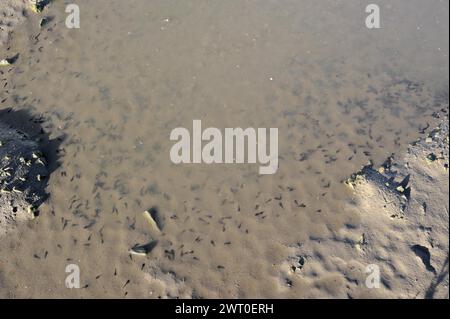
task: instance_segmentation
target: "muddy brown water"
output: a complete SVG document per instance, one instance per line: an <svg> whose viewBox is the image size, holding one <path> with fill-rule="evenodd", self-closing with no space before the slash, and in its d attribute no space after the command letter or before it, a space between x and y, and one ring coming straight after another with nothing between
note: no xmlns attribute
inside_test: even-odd
<svg viewBox="0 0 450 319"><path fill-rule="evenodd" d="M345 279L336 280L335 272L328 265L334 254L309 256L322 262L324 268L304 274L295 285L287 284L280 269L295 247L299 253L312 242L332 240L341 228L358 227L359 215L345 210L351 194L340 182L370 160L380 163L393 153L399 154L428 124L433 125L433 113L448 104L448 1L377 1L382 10L382 29L370 30L364 26L366 1L190 1L99 0L75 1L81 8L81 29L65 29L65 3L56 1L46 13L56 18L40 31L37 16L17 31L10 51L21 52L7 85L0 93L3 108L26 109L47 119L46 128L54 136L67 136L61 147L61 165L49 179L50 199L41 207L39 219L23 225L0 243L0 296L14 297L346 297ZM169 158L171 130L179 126L191 129L193 119L201 119L204 127L275 127L279 129L279 171L273 175L258 175L257 165L174 165ZM76 263L80 267L82 289L65 288L65 266ZM156 206L163 225L160 233L149 227L141 213ZM129 256L130 247L155 240L158 244L148 256Z"/></svg>

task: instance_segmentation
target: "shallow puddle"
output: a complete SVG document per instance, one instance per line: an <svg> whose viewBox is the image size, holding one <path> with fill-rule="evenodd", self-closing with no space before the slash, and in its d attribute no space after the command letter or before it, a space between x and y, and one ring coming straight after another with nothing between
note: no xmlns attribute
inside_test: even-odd
<svg viewBox="0 0 450 319"><path fill-rule="evenodd" d="M99 0L77 2L81 10L81 29L65 29L65 4L56 1L48 12L55 18L40 30L38 23L20 28L11 50L21 52L8 86L1 90L2 108L26 109L47 119L44 125L54 138L63 136L58 169L51 175L48 188L51 198L40 208L40 217L0 243L2 293L17 297L306 297L345 297L345 282L333 260L340 255L327 243L334 241L344 249L354 249L334 240L340 229L358 227L359 215L345 209L351 195L342 181L370 160L379 164L392 154L399 154L435 120L432 114L448 103L448 1L377 1L382 9L382 29L370 30L365 27L365 5L359 1L192 1ZM194 119L201 120L203 127L279 128L279 168L275 175L259 175L257 164L198 164L174 165L170 159L170 131L180 126L191 130ZM286 284L280 268L293 252L314 251L307 259L318 260L321 267L307 271L294 285ZM65 289L65 266L76 263L80 268L83 289ZM145 256L129 253L131 248L156 242ZM158 228L148 222L143 213L151 208L157 212Z"/></svg>

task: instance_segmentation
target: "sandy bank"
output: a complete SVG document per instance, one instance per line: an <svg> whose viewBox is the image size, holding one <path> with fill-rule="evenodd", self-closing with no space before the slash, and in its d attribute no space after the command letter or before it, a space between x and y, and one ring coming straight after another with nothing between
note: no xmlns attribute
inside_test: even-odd
<svg viewBox="0 0 450 319"><path fill-rule="evenodd" d="M409 146L407 153L398 159L390 158L380 167L376 168L371 165L366 166L346 182L354 192L354 202L350 208L358 211L361 218L361 227L354 231L361 236L355 245L359 256L368 264L377 264L381 269L382 286L381 295L386 297L423 298L448 298L449 280L448 272L449 266L449 209L449 182L448 167L449 163L448 124L448 109L443 109L443 114L435 114L443 120L437 127Z"/></svg>

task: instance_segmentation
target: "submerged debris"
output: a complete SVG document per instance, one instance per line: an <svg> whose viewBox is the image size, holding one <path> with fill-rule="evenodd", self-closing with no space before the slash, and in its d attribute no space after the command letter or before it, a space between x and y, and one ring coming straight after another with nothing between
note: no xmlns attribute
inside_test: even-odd
<svg viewBox="0 0 450 319"><path fill-rule="evenodd" d="M427 158L428 162L433 162L437 160L437 156L433 153L429 153L431 154L428 154L426 158Z"/></svg>
<svg viewBox="0 0 450 319"><path fill-rule="evenodd" d="M11 64L9 60L10 59L4 59L0 60L0 65L1 67L10 66Z"/></svg>
<svg viewBox="0 0 450 319"><path fill-rule="evenodd" d="M53 20L53 17L47 16L41 19L39 24L41 28L44 27Z"/></svg>
<svg viewBox="0 0 450 319"><path fill-rule="evenodd" d="M0 60L0 67L5 67L13 65L17 60L19 56L18 54L14 56L9 58L5 58Z"/></svg>
<svg viewBox="0 0 450 319"><path fill-rule="evenodd" d="M142 244L137 244L132 247L129 252L130 254L134 255L145 256L151 252L157 245L158 241L154 240L146 244L140 245Z"/></svg>
<svg viewBox="0 0 450 319"><path fill-rule="evenodd" d="M162 222L157 207L153 207L148 210L146 210L143 214L144 217L148 222L150 224L153 235L160 236L163 225L162 227ZM137 244L132 247L129 251L130 254L133 255L145 256L151 252L158 244L158 240L153 240L154 236L151 241L146 244L140 245L142 244Z"/></svg>
<svg viewBox="0 0 450 319"><path fill-rule="evenodd" d="M143 213L144 217L148 222L150 225L152 230L159 234L160 232L161 234L162 226L162 222L157 208L156 207L152 207L152 208L148 210Z"/></svg>
<svg viewBox="0 0 450 319"><path fill-rule="evenodd" d="M52 0L29 0L31 10L37 13L38 13L42 12L45 8L51 1Z"/></svg>

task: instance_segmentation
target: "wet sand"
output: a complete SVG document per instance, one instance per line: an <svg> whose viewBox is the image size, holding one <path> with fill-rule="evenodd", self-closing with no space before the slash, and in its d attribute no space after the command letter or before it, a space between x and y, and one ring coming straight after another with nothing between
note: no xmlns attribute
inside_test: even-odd
<svg viewBox="0 0 450 319"><path fill-rule="evenodd" d="M47 188L50 197L40 208L39 218L18 225L16 231L0 241L0 297L200 298L352 298L375 297L404 298L427 297L430 285L440 286L432 297L448 297L448 195L448 170L438 171L442 185L437 190L435 178L412 180L413 196L429 196L438 217L418 220L420 206L413 206L404 220L392 219L383 212L370 212L344 181L370 160L377 168L392 154L402 160L412 142L426 135L440 123L435 112L448 113L448 3L413 1L379 1L384 11L383 28L375 31L364 28L365 8L359 1L226 1L97 1L75 1L81 8L81 29L66 29L64 3L54 2L40 14L29 14L26 22L16 26L11 42L0 47L0 57L20 54L13 66L1 70L0 109L25 110L46 120L41 125L51 138L66 137L58 148L59 166L50 176ZM169 160L171 130L176 127L192 127L192 119L201 119L206 127L279 127L279 168L276 174L262 177L252 165L175 165ZM81 269L82 290L65 288L65 266L76 263ZM381 268L382 284L378 290L365 287L365 267L375 263ZM411 246L427 247L435 273L426 264ZM144 256L129 254L132 247L153 242L157 244ZM158 217L156 230L142 214L153 207ZM362 234L372 234L371 243L359 249ZM38 25L43 15L54 18L45 28ZM403 233L401 242L385 229Z"/></svg>

